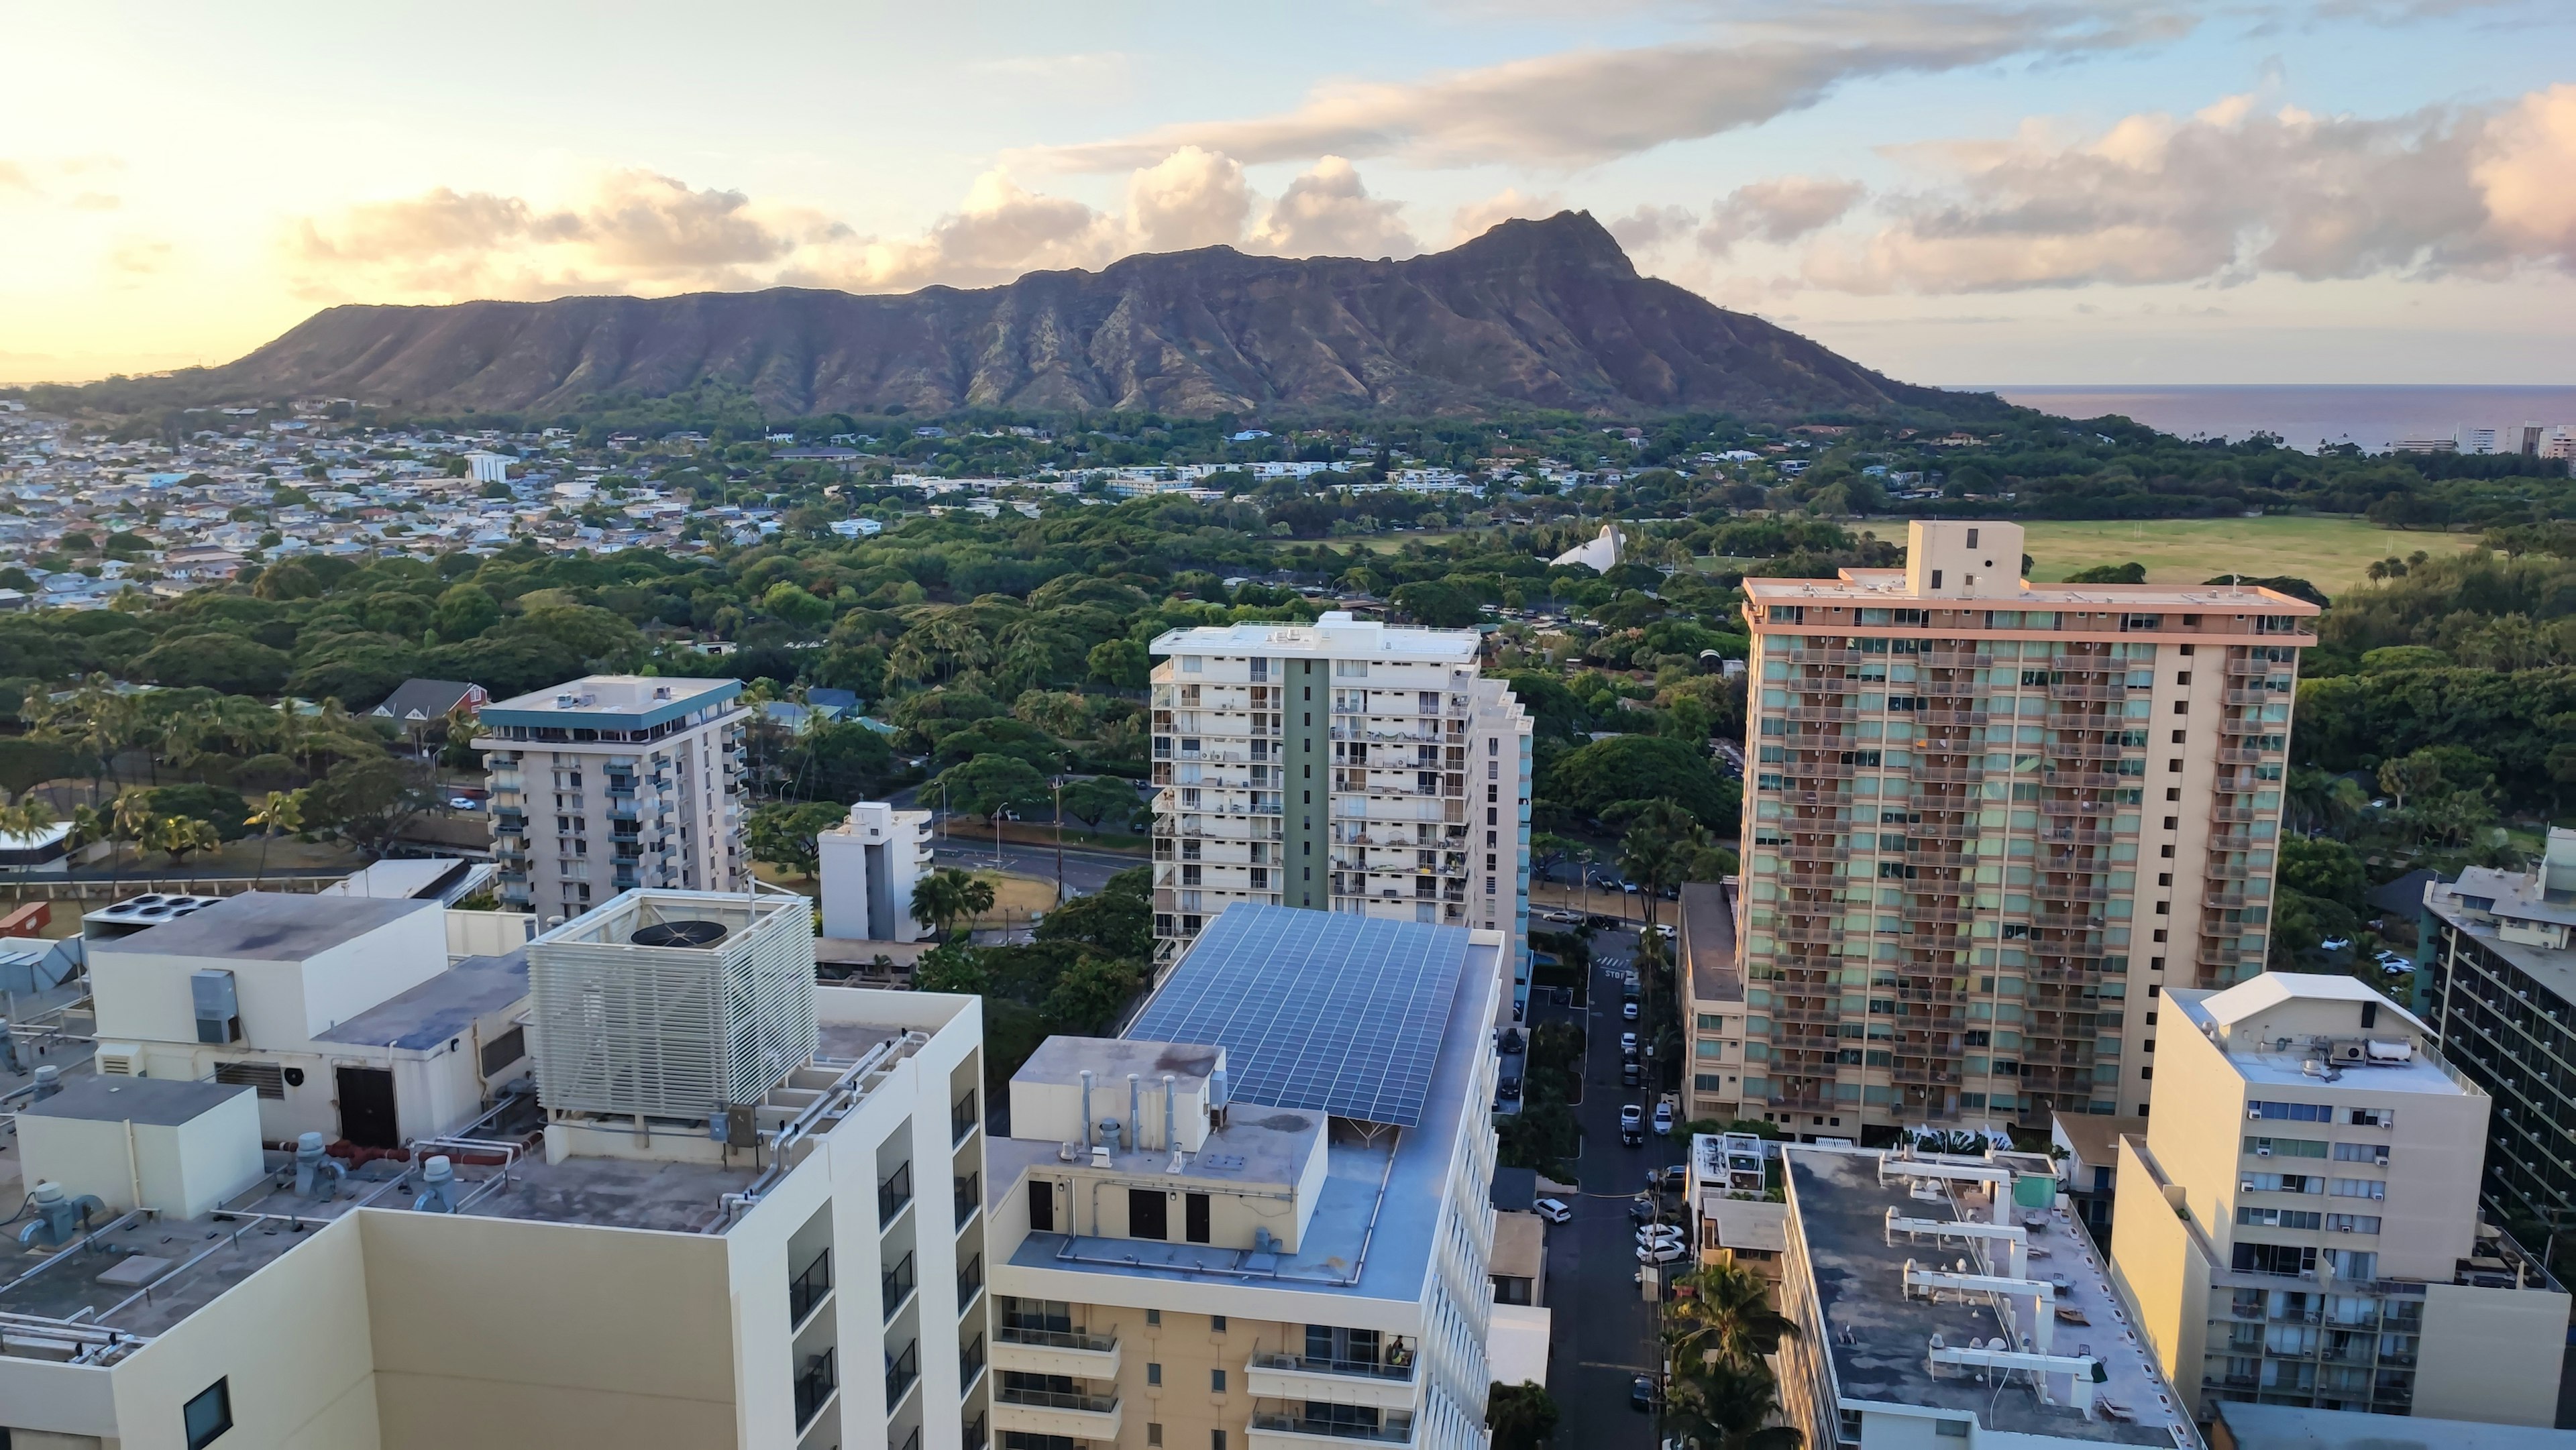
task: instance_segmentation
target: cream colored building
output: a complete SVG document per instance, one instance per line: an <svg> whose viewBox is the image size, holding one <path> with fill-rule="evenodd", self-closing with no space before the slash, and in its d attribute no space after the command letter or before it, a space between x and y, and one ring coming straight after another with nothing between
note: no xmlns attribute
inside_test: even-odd
<svg viewBox="0 0 2576 1450"><path fill-rule="evenodd" d="M2144 1134L2121 1139L2112 1241L2116 1271L2137 1324L2187 1401L2237 1400L2532 1425L2553 1423L2570 1299L2518 1245L2480 1220L2478 1196L2489 1099L2441 1057L2422 1022L2352 977L2272 973L2218 992L2184 989L2164 993L2156 1110Z"/></svg>
<svg viewBox="0 0 2576 1450"><path fill-rule="evenodd" d="M1153 641L1152 716L1156 939L1166 963L1229 903L1248 902L1503 932L1515 946L1515 995L1526 997L1531 723L1503 684L1478 677L1478 635L1472 630L1404 629L1329 611L1310 626L1247 624L1170 631Z"/></svg>
<svg viewBox="0 0 2576 1450"><path fill-rule="evenodd" d="M1737 928L1739 880L1730 878L1718 883L1688 883L1680 888L1676 941L1676 979L1683 994L1681 1020L1687 1025L1690 1056L1683 1081L1686 1120L1729 1122L1745 1115L1746 1035L1747 1008ZM1766 1110L1759 1099L1753 1105L1754 1116L1762 1116Z"/></svg>
<svg viewBox="0 0 2576 1450"><path fill-rule="evenodd" d="M61 1176L90 1198L90 1233L42 1243L0 1278L0 1426L12 1447L289 1447L294 1450L469 1446L620 1450L843 1446L956 1450L989 1444L979 1008L975 998L818 987L807 999L816 1052L785 1065L745 1118L752 1146L732 1146L706 1122L541 1111L527 1099L505 1099L404 1163L379 1158L300 1189L291 1156L262 1150L247 1087L88 1077L20 1114L18 1157L34 1178ZM562 929L583 942L674 921L705 921L765 942L777 918L803 929L802 898L635 892ZM706 1044L677 1029L635 1066L642 1077L666 1077L705 1054ZM673 949L637 945L637 971L670 974Z"/></svg>
<svg viewBox="0 0 2576 1450"><path fill-rule="evenodd" d="M483 706L475 748L486 753L495 855L504 903L552 921L572 918L629 888L742 891L751 877L743 842L743 740L747 714L733 702L743 686L736 680L597 675Z"/></svg>
<svg viewBox="0 0 2576 1450"><path fill-rule="evenodd" d="M1121 1039L1050 1038L1011 1081L1012 1137L991 1145L994 1424L1008 1443L1151 1447L1300 1450L1336 1443L1477 1448L1491 1373L1494 1136L1487 1112L1496 1072L1491 1028L1508 1014L1509 966L1501 933L1242 905L1211 922Z"/></svg>
<svg viewBox="0 0 2576 1450"><path fill-rule="evenodd" d="M838 940L920 941L930 930L911 914L912 892L919 880L932 872L931 812L899 810L886 802L856 802L845 821L817 837L822 936Z"/></svg>
<svg viewBox="0 0 2576 1450"><path fill-rule="evenodd" d="M2150 1016L2164 987L2221 987L2259 971L2265 953L2297 656L2311 638L2316 606L2261 587L2027 584L2020 575L2024 531L2016 524L1914 521L1904 570L1845 569L1837 580L1745 579L1750 650L1744 861L1745 1111L1807 1136L1851 1136L1863 1126L2047 1123L2052 1111L2143 1116L2152 1086Z"/></svg>

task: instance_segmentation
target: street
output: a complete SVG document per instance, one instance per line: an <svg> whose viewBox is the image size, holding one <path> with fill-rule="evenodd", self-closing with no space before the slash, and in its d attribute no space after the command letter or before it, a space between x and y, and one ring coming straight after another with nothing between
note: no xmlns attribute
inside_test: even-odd
<svg viewBox="0 0 2576 1450"><path fill-rule="evenodd" d="M1583 1135L1578 1177L1583 1196L1571 1202L1573 1221L1551 1229L1547 1283L1552 1318L1549 1387L1560 1409L1559 1442L1605 1447L1651 1447L1654 1441L1651 1419L1629 1405L1632 1378L1658 1369L1654 1305L1642 1299L1636 1283L1635 1226L1628 1209L1651 1169L1682 1159L1672 1142L1647 1133L1645 1148L1627 1148L1619 1142L1619 1109L1629 1101L1652 1105L1642 1089L1623 1089L1620 1082L1620 979L1636 949L1636 934L1605 931L1595 938L1589 1009L1532 1006L1533 1021L1582 1019L1588 1027L1583 1098L1574 1111Z"/></svg>
<svg viewBox="0 0 2576 1450"><path fill-rule="evenodd" d="M989 833L979 841L971 828L958 834L934 836L934 865L969 870L995 869L1045 880L1054 879L1057 859L1054 848L1004 841L998 856ZM1145 856L1067 848L1063 853L1064 881L1069 894L1096 893L1116 872L1147 864Z"/></svg>

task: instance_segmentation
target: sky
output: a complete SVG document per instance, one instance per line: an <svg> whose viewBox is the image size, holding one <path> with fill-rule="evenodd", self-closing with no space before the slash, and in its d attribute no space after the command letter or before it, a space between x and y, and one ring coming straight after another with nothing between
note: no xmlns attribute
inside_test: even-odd
<svg viewBox="0 0 2576 1450"><path fill-rule="evenodd" d="M12 66L0 93L0 381L73 380L232 359L330 305L806 286L890 293L1219 243L1279 255L1402 256L1445 248L1505 218L1582 209L1613 230L1642 271L1795 329L1887 373L1919 383L2576 383L2576 3L2561 0L1447 0L1205 4L568 3L193 6L0 0Z"/></svg>

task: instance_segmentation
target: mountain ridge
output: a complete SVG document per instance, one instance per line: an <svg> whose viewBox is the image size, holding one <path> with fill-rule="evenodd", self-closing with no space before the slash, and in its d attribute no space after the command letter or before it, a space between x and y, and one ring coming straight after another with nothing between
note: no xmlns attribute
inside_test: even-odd
<svg viewBox="0 0 2576 1450"><path fill-rule="evenodd" d="M1002 408L1029 412L1113 409L1177 413L1465 413L1519 406L1611 415L1709 409L1765 419L1834 411L2000 412L1999 399L1898 383L1799 335L1637 272L1614 238L1586 212L1563 212L1542 221L1508 221L1448 251L1399 260L1258 257L1225 246L1125 257L1099 270L1036 271L995 287L868 295L809 288L419 305L349 304L326 309L234 362L97 388L149 386L157 400L192 404L324 395L413 412L551 412L608 394L666 395L706 382L742 387L776 415Z"/></svg>

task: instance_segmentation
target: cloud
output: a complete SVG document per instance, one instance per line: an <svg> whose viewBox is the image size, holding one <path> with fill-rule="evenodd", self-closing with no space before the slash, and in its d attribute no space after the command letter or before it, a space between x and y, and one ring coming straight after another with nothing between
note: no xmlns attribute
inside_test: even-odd
<svg viewBox="0 0 2576 1450"><path fill-rule="evenodd" d="M2497 110L2429 109L2391 118L2319 117L2288 106L2264 115L2234 97L2185 120L2157 114L2130 116L2095 136L2066 138L2032 122L2013 138L1909 148L1899 154L1941 175L1934 187L1885 201L1893 219L1865 239L1829 239L1812 250L1803 269L1810 284L1855 292L1980 292L2093 284L2232 283L2271 273L2311 280L2373 276L2498 276L2528 264L2576 269L2576 204L2564 182L2576 169L2576 85L2559 85Z"/></svg>
<svg viewBox="0 0 2576 1450"><path fill-rule="evenodd" d="M1866 193L1858 182L1790 176L1743 185L1713 204L1708 221L1697 232L1696 245L1711 257L1725 258L1737 243L1749 239L1778 244L1794 241L1840 220Z"/></svg>
<svg viewBox="0 0 2576 1450"><path fill-rule="evenodd" d="M129 278L138 278L164 271L170 259L174 249L170 243L150 240L128 240L115 247L109 255L108 266L112 271Z"/></svg>
<svg viewBox="0 0 2576 1450"><path fill-rule="evenodd" d="M1642 203L1628 215L1609 221L1607 228L1625 251L1633 255L1655 249L1690 232L1699 223L1696 215L1688 209L1677 205L1655 206Z"/></svg>
<svg viewBox="0 0 2576 1450"><path fill-rule="evenodd" d="M1565 208L1555 192L1533 196L1511 186L1493 195L1458 208L1453 215L1451 245L1474 238L1506 220L1545 218Z"/></svg>
<svg viewBox="0 0 2576 1450"><path fill-rule="evenodd" d="M1253 206L1240 164L1229 157L1195 147L1183 147L1153 166L1137 170L1130 178L1127 195L1127 224L1145 251L1169 251L1240 242Z"/></svg>
<svg viewBox="0 0 2576 1450"><path fill-rule="evenodd" d="M1422 250L1400 218L1401 203L1370 197L1354 164L1339 155L1327 155L1289 184L1250 240L1255 250L1290 256L1328 255L1365 257L1410 256Z"/></svg>
<svg viewBox="0 0 2576 1450"><path fill-rule="evenodd" d="M0 160L0 193L23 193L31 196L39 193L36 185L23 166L6 160Z"/></svg>
<svg viewBox="0 0 2576 1450"><path fill-rule="evenodd" d="M121 199L116 195L90 191L85 191L74 196L69 203L72 209L82 211L111 211L122 207Z"/></svg>
<svg viewBox="0 0 2576 1450"><path fill-rule="evenodd" d="M1979 0L1933 8L1896 0L1829 0L1754 13L1701 38L1636 48L1575 50L1397 82L1345 80L1318 86L1294 109L1260 118L1163 126L1134 136L1032 152L1045 164L1076 171L1114 171L1144 166L1186 144L1224 152L1247 164L1300 160L1323 154L1351 157L1400 156L1422 167L1505 164L1577 167L1762 122L1814 103L1845 81L1874 76L1945 71L2026 56L2046 58L2133 47L2185 35L2195 19L2177 3L2131 0L2105 5L2063 0Z"/></svg>

